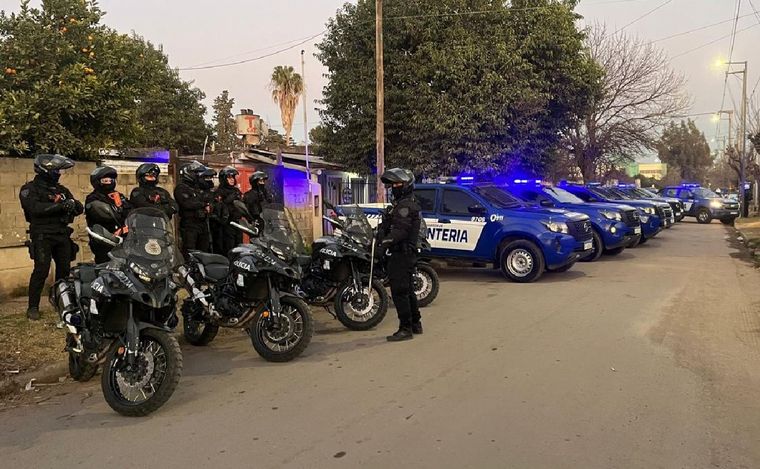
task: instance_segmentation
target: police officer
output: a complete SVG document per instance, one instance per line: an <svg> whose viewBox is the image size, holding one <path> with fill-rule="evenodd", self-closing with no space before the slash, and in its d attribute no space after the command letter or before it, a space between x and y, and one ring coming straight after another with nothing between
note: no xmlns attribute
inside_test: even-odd
<svg viewBox="0 0 760 469"><path fill-rule="evenodd" d="M413 275L416 262L417 245L421 223L420 208L413 195L414 183L414 176L411 171L400 168L385 170L380 179L392 191L393 203L383 224L383 231L378 233L380 248L389 250L388 271L392 297L399 319L399 328L397 332L387 337L388 341L401 341L413 339L413 334L423 334L421 318L413 285Z"/></svg>
<svg viewBox="0 0 760 469"><path fill-rule="evenodd" d="M78 248L71 239L72 230L68 225L72 223L75 217L83 212L83 205L74 198L71 192L59 183L61 172L74 166L74 161L61 155L41 154L35 157L34 164L35 178L21 187L19 196L26 220L30 225L28 232L30 236L29 247L30 256L34 261L34 267L29 281L27 317L31 320L40 319L39 308L40 296L50 269L51 259L55 261L55 280L69 276L71 262L75 257Z"/></svg>
<svg viewBox="0 0 760 469"><path fill-rule="evenodd" d="M215 252L226 256L229 251L238 245L242 243L242 232L235 228L229 225L230 222L239 222L244 215L234 204L235 201L242 200L242 194L237 185L237 177L239 173L234 167L228 166L218 172L219 185L214 193L215 211L219 225L219 229L215 232L216 236L214 240L215 246Z"/></svg>
<svg viewBox="0 0 760 469"><path fill-rule="evenodd" d="M180 168L180 183L175 187L174 196L179 207L180 227L182 238L182 254L186 256L190 250L197 250L210 253L210 238L209 219L212 209L207 193L208 181L208 168L196 160ZM213 179L210 186L213 187Z"/></svg>
<svg viewBox="0 0 760 469"><path fill-rule="evenodd" d="M130 195L130 202L134 208L140 208L145 207L156 208L165 213L168 219L171 219L174 214L178 212L179 208L177 204L168 191L158 186L160 171L159 165L152 163L143 163L136 169L136 178L138 183L138 187L134 188Z"/></svg>
<svg viewBox="0 0 760 469"><path fill-rule="evenodd" d="M90 176L90 180L93 190L85 199L85 217L89 228L100 225L110 232L121 236L125 220L131 208L129 201L126 196L116 190L118 174L115 168L107 166L103 166L95 169ZM108 254L113 247L90 237L89 245L95 257L95 263L100 264L110 261Z"/></svg>
<svg viewBox="0 0 760 469"><path fill-rule="evenodd" d="M249 212L254 219L250 221L255 222L260 228L261 224L261 220L260 216L265 205L273 202L273 197L267 186L268 177L266 173L262 171L256 171L248 178L251 186L249 191L245 193L244 200Z"/></svg>

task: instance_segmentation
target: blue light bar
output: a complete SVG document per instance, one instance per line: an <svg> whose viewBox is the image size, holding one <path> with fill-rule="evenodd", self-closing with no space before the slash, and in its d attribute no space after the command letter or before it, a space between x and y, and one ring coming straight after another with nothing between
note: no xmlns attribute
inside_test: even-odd
<svg viewBox="0 0 760 469"><path fill-rule="evenodd" d="M601 187L602 184L599 182L590 182L586 184L588 185L586 186L591 187Z"/></svg>
<svg viewBox="0 0 760 469"><path fill-rule="evenodd" d="M543 180L539 179L514 179L513 182L515 184L530 184L541 185Z"/></svg>
<svg viewBox="0 0 760 469"><path fill-rule="evenodd" d="M682 187L696 188L702 186L698 183L684 183L683 182Z"/></svg>

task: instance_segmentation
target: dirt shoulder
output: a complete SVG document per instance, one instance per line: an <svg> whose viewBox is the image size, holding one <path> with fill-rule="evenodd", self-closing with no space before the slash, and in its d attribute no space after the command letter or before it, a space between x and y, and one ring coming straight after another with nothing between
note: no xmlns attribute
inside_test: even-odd
<svg viewBox="0 0 760 469"><path fill-rule="evenodd" d="M65 360L66 356L63 349L65 331L56 327L58 320L57 316L49 307L42 310L42 319L38 321L31 321L26 318L26 298L19 298L6 301L0 304L0 370L3 378L15 375L28 373L44 365Z"/></svg>

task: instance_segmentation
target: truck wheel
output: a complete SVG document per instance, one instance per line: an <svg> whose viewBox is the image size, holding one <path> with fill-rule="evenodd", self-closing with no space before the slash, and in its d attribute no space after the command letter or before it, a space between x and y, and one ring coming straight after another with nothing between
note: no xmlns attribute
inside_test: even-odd
<svg viewBox="0 0 760 469"><path fill-rule="evenodd" d="M509 280L520 283L528 283L536 281L543 273L545 269L545 263L542 252L535 243L527 240L515 240L505 245L500 252L499 263L502 274Z"/></svg>
<svg viewBox="0 0 760 469"><path fill-rule="evenodd" d="M712 217L708 209L703 208L698 211L696 218L698 223L703 224L708 224L712 221Z"/></svg>
<svg viewBox="0 0 760 469"><path fill-rule="evenodd" d="M599 259L604 251L604 245L602 240L600 236L595 229L592 229L592 252L587 256L581 259L580 258L581 262L593 262Z"/></svg>

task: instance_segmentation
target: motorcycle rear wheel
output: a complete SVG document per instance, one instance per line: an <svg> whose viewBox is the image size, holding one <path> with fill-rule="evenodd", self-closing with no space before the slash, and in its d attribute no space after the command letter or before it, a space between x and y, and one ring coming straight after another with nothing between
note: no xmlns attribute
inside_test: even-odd
<svg viewBox="0 0 760 469"><path fill-rule="evenodd" d="M183 363L182 353L176 338L163 331L154 329L145 329L140 332L140 345L136 361L137 371L126 371L126 358L117 354L117 350L112 351L105 363L101 379L101 387L105 400L112 409L124 416L145 416L155 411L168 401L177 387L182 373ZM125 389L129 390L129 396L125 395ZM130 383L136 380L140 383Z"/></svg>
<svg viewBox="0 0 760 469"><path fill-rule="evenodd" d="M301 355L312 339L314 327L310 307L301 299L289 296L280 297L282 312L281 324L276 330L270 319L264 317L264 313L271 314L268 305L261 306L255 315L248 330L254 349L264 359L271 362L288 362Z"/></svg>
<svg viewBox="0 0 760 469"><path fill-rule="evenodd" d="M415 275L414 279L415 293L417 297L418 307L425 307L434 301L439 292L439 278L436 271L431 265L424 263L418 263L416 267Z"/></svg>

